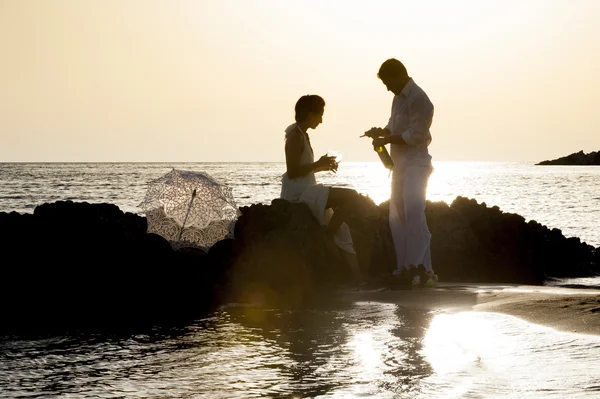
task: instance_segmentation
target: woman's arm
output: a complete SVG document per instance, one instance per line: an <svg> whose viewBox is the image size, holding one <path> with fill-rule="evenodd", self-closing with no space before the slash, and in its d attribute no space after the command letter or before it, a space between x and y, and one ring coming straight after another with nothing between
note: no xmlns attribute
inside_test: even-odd
<svg viewBox="0 0 600 399"><path fill-rule="evenodd" d="M331 161L335 162L335 157L329 157L323 156L317 161L310 164L300 164L300 160L303 148L302 149L303 142L301 134L291 134L286 140L285 149L287 174L289 178L293 179L301 177L313 172L332 170L333 166Z"/></svg>

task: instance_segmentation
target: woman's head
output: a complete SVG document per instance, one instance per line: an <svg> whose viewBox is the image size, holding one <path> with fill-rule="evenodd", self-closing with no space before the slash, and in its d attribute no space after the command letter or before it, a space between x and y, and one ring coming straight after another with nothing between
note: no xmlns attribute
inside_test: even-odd
<svg viewBox="0 0 600 399"><path fill-rule="evenodd" d="M323 98L317 95L305 95L298 100L295 106L295 119L297 123L306 124L310 128L316 128L322 121L322 117L324 112L325 102Z"/></svg>

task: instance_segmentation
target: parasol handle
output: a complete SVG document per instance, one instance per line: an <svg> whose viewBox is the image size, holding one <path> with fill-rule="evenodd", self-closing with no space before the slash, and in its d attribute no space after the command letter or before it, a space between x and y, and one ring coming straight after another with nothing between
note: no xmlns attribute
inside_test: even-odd
<svg viewBox="0 0 600 399"><path fill-rule="evenodd" d="M184 220L179 234L178 241L181 241L181 237L183 233L184 227L185 229L185 224L189 215L192 205L194 199L196 195L196 189L194 189L192 194Z"/></svg>

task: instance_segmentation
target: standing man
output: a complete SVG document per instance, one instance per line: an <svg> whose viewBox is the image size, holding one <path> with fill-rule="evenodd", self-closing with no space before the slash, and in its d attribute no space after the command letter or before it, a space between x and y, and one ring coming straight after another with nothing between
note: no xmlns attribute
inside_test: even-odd
<svg viewBox="0 0 600 399"><path fill-rule="evenodd" d="M394 93L390 120L385 128L373 128L364 134L373 138L373 146L391 144L391 155L393 162L391 192L389 207L389 223L393 239L397 262L394 274L402 284L428 286L435 285L437 278L432 269L430 246L431 237L425 216L426 194L428 180L433 169L428 149L431 139L430 129L434 112L434 106L426 94L408 74L404 64L393 58L385 61L381 66L377 75L388 90Z"/></svg>

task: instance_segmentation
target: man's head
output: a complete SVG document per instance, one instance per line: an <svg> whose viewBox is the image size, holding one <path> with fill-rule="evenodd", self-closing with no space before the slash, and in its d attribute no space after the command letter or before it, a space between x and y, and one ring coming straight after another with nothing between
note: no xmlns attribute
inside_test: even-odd
<svg viewBox="0 0 600 399"><path fill-rule="evenodd" d="M325 102L324 99L317 95L305 95L298 100L295 106L295 119L297 123L307 123L310 128L314 129L322 122L322 118L324 111Z"/></svg>
<svg viewBox="0 0 600 399"><path fill-rule="evenodd" d="M391 57L382 64L377 75L380 78L390 92L391 91L396 95L400 94L400 93L410 78L404 65L398 60Z"/></svg>

